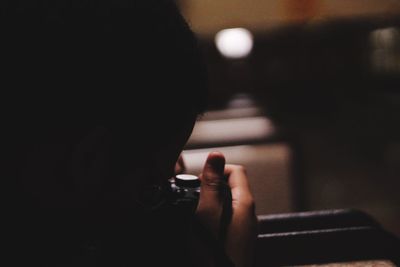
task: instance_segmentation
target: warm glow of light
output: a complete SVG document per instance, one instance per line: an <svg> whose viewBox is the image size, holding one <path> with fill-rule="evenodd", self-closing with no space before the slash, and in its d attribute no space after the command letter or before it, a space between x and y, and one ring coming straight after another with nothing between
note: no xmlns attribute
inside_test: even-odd
<svg viewBox="0 0 400 267"><path fill-rule="evenodd" d="M197 122L191 137L188 143L189 146L197 146L215 144L238 143L245 143L253 141L259 141L264 140L274 135L275 131L275 128L271 120L263 116L257 116L259 117L223 119L204 121L199 121Z"/></svg>
<svg viewBox="0 0 400 267"><path fill-rule="evenodd" d="M194 181L200 179L197 176L188 174L182 174L178 175L175 177L181 180L190 181Z"/></svg>
<svg viewBox="0 0 400 267"><path fill-rule="evenodd" d="M242 28L234 28L222 30L218 32L215 38L215 42L218 49L221 54L226 57L236 59L247 57L251 53L253 46L253 37L250 31L246 29Z"/></svg>

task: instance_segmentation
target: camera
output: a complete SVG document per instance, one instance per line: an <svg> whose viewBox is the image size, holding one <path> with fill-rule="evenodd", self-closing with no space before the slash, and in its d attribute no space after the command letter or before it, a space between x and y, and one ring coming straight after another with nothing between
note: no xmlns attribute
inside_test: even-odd
<svg viewBox="0 0 400 267"><path fill-rule="evenodd" d="M197 207L198 202L200 193L200 180L198 176L187 174L179 174L169 180L170 184L170 188L172 193L172 204L180 209L190 213L194 213Z"/></svg>
<svg viewBox="0 0 400 267"><path fill-rule="evenodd" d="M201 183L199 177L194 175L186 174L179 174L169 180L170 184L170 190L172 194L172 204L176 207L182 211L190 214L194 214L197 208L198 203L200 195L200 187ZM231 190L227 183L227 177L224 182L220 184L219 192L222 203L221 225L220 229L221 231L220 235L222 238L225 234L224 230L225 231L232 218L232 197Z"/></svg>

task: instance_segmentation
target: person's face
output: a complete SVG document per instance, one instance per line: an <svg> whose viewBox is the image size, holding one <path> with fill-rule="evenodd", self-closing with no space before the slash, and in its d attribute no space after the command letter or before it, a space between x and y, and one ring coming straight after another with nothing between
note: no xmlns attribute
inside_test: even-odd
<svg viewBox="0 0 400 267"><path fill-rule="evenodd" d="M132 180L128 179L132 182L138 183L139 188L144 188L155 185L160 185L175 175L175 165L185 145L191 134L198 115L193 114L192 116L185 116L185 119L176 118L177 123L169 125L164 125L161 134L160 138L162 141L151 144L140 153L142 153L141 160L132 165L130 176L136 178ZM171 131L168 133L165 131ZM128 184L127 187L131 187Z"/></svg>
<svg viewBox="0 0 400 267"><path fill-rule="evenodd" d="M175 134L174 133L167 144L160 146L155 155L155 166L160 174L164 174L166 175L160 179L168 179L172 177L175 173L175 165L183 149L191 134L195 124L197 116L193 115L192 117L183 122L179 128L180 131Z"/></svg>

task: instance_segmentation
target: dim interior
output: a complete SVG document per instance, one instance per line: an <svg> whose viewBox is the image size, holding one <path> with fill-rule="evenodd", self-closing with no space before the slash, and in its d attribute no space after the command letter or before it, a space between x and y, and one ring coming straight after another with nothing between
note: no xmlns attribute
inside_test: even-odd
<svg viewBox="0 0 400 267"><path fill-rule="evenodd" d="M400 185L400 141L399 136L400 94L399 90L400 70L400 2L391 0L357 1L310 0L304 1L289 0L247 1L208 1L186 0L178 3L190 25L197 35L208 66L211 102L207 111L198 121L184 152L189 173L199 174L208 152L215 150L225 153L228 162L246 165L256 202L257 214L264 214L347 208L362 210L370 214L387 229L400 236L400 199L397 191Z"/></svg>

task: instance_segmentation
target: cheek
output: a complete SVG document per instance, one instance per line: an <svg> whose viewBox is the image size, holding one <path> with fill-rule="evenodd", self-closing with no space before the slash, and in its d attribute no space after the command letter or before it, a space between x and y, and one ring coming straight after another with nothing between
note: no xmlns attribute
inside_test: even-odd
<svg viewBox="0 0 400 267"><path fill-rule="evenodd" d="M189 123L182 129L182 131L175 135L165 146L161 147L157 156L157 160L158 164L157 164L161 172L166 174L168 180L175 172L175 167L176 163L179 158L184 147L192 132L195 123L195 119Z"/></svg>

